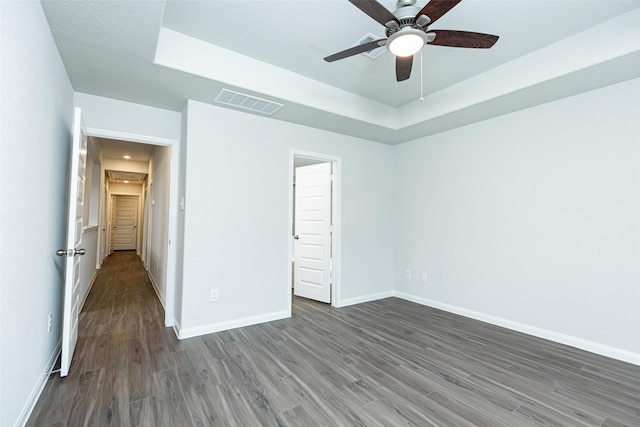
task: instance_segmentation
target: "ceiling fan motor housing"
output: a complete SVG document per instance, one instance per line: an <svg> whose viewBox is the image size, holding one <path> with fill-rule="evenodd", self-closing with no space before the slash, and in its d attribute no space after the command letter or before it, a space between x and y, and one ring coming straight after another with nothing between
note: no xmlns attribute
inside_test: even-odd
<svg viewBox="0 0 640 427"><path fill-rule="evenodd" d="M430 22L430 19L425 15L417 16L421 9L415 5L415 0L398 0L396 9L393 13L398 22L392 21L388 22L385 26L386 28L385 32L387 37L405 28L412 28L425 31L427 26Z"/></svg>

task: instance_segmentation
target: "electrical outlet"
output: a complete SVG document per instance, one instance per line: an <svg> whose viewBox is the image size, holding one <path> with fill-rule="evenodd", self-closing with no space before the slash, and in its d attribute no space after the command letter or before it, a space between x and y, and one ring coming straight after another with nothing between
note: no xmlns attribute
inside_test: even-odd
<svg viewBox="0 0 640 427"><path fill-rule="evenodd" d="M51 332L52 328L52 322L53 316L51 312L48 316L48 332Z"/></svg>
<svg viewBox="0 0 640 427"><path fill-rule="evenodd" d="M408 280L409 280L413 277L412 276L411 270L406 270L405 274L405 278Z"/></svg>
<svg viewBox="0 0 640 427"><path fill-rule="evenodd" d="M215 302L219 300L219 294L218 289L211 289L210 292L210 300L211 302Z"/></svg>
<svg viewBox="0 0 640 427"><path fill-rule="evenodd" d="M427 273L425 273L423 272L421 276L421 281L425 283L427 283Z"/></svg>

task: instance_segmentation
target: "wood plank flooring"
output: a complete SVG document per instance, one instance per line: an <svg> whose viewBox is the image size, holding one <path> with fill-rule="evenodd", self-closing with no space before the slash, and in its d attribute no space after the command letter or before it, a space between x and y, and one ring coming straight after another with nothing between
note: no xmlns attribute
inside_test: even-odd
<svg viewBox="0 0 640 427"><path fill-rule="evenodd" d="M640 426L640 367L632 365L394 298L339 309L295 297L292 318L179 341L171 330L163 327L163 310L135 253L112 254L102 268L80 318L80 336L70 375L62 380L57 374L52 375L28 422L32 426L420 426Z"/></svg>

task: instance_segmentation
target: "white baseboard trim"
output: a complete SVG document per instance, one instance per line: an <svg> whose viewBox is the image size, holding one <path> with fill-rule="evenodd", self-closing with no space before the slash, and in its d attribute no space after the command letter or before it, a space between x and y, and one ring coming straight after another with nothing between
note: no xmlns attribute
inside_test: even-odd
<svg viewBox="0 0 640 427"><path fill-rule="evenodd" d="M21 427L25 426L37 402L45 387L61 351L61 341L58 342L38 381L35 385L27 401L14 425L16 427Z"/></svg>
<svg viewBox="0 0 640 427"><path fill-rule="evenodd" d="M166 307L164 298L159 291L159 288L153 276L152 276L148 270L147 269L147 274L149 278L153 288L159 300L160 301L164 311L166 311Z"/></svg>
<svg viewBox="0 0 640 427"><path fill-rule="evenodd" d="M81 312L88 297L91 291L97 277L97 272L98 271L94 272L93 276L90 281L87 291L83 297L80 306L79 312Z"/></svg>
<svg viewBox="0 0 640 427"><path fill-rule="evenodd" d="M216 323L187 328L182 329L178 322L175 323L174 328L179 339L184 339L208 334L252 325L262 323L278 320L291 317L291 310L284 310L263 315L253 316Z"/></svg>
<svg viewBox="0 0 640 427"><path fill-rule="evenodd" d="M339 308L348 306L377 300L392 297L394 296L394 291L386 291L381 293L369 294L353 298L339 300L335 307Z"/></svg>
<svg viewBox="0 0 640 427"><path fill-rule="evenodd" d="M521 323L475 311L402 292L398 291L394 291L394 296L420 304L488 323L534 336L587 351L597 354L633 364L640 365L640 354L617 348L591 341L545 329Z"/></svg>

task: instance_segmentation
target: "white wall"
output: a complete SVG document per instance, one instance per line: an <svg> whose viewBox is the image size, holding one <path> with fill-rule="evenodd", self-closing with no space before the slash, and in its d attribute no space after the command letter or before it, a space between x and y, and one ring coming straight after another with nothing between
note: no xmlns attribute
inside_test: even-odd
<svg viewBox="0 0 640 427"><path fill-rule="evenodd" d="M139 183L110 182L108 191L110 195L111 194L126 195L141 196L143 193L143 184Z"/></svg>
<svg viewBox="0 0 640 427"><path fill-rule="evenodd" d="M127 172L132 172L148 174L149 172L149 166L148 162L128 160L115 159L109 158L104 158L102 161L102 168L103 172L110 170L112 171Z"/></svg>
<svg viewBox="0 0 640 427"><path fill-rule="evenodd" d="M640 363L640 158L640 79L636 79L411 142L395 147L395 288L398 295L616 357ZM420 283L420 272L428 273L428 284ZM407 268L413 271L413 280L404 279Z"/></svg>
<svg viewBox="0 0 640 427"><path fill-rule="evenodd" d="M165 306L167 279L166 275L168 243L168 224L169 208L171 148L158 146L154 150L149 165L150 174L149 181L152 185L152 191L150 195L152 202L150 209L151 225L150 229L151 241L148 249L150 253L150 261L148 267L152 282L161 301Z"/></svg>
<svg viewBox="0 0 640 427"><path fill-rule="evenodd" d="M1 1L0 6L1 53L0 58L0 123L2 142L0 146L0 308L1 341L0 360L0 425L10 426L24 422L46 380L45 373L51 366L58 347L61 330L62 289L64 259L55 255L56 250L65 246L66 179L73 108L73 91L50 32L46 19L39 2L13 2ZM53 330L47 333L47 316L53 313Z"/></svg>
<svg viewBox="0 0 640 427"><path fill-rule="evenodd" d="M175 140L179 140L181 115L177 112L137 104L83 93L76 92L74 98L75 105L82 108L85 126L88 134L95 136L105 136L103 131L108 131L108 137L117 139L119 132L127 140L135 142L160 143L170 143ZM139 138L135 138L136 134Z"/></svg>
<svg viewBox="0 0 640 427"><path fill-rule="evenodd" d="M392 147L337 134L220 108L190 100L188 105L185 178L186 210L185 214L182 289L182 305L178 321L185 335L200 333L222 328L274 318L287 313L287 295L290 291L289 252L291 236L288 200L290 149L297 149L342 157L342 254L341 301L345 303L391 292L393 243L391 231L392 211L390 204L393 178ZM210 288L219 288L219 302L209 303Z"/></svg>
<svg viewBox="0 0 640 427"><path fill-rule="evenodd" d="M85 227L98 225L98 214L100 190L100 182L101 170L100 159L94 159L89 149L86 157L85 182L83 220L83 226Z"/></svg>
<svg viewBox="0 0 640 427"><path fill-rule="evenodd" d="M98 234L98 226L93 226L84 230L82 237L82 242L81 247L85 249L85 255L81 257L79 285L79 297L82 305L87 297L97 273L96 264L97 266L98 248L97 244Z"/></svg>

